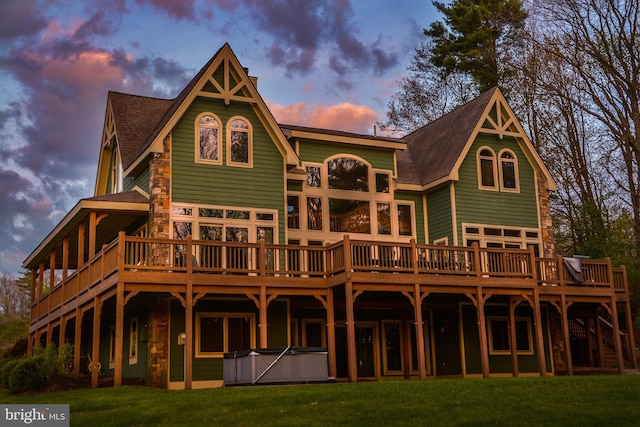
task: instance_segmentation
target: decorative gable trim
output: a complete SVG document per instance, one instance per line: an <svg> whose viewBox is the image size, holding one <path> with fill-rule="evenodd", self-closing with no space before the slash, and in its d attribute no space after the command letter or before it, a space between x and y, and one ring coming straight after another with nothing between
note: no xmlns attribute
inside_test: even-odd
<svg viewBox="0 0 640 427"><path fill-rule="evenodd" d="M557 186L536 150L499 89L496 89L486 106L484 111L471 134L458 158L447 179L457 181L459 178L459 169L461 165L479 134L481 133L498 135L501 140L506 136L514 137L517 141L525 155L534 168L540 171L548 183L548 190L556 190ZM435 183L426 184L424 189L433 187Z"/></svg>
<svg viewBox="0 0 640 427"><path fill-rule="evenodd" d="M179 95L175 102L179 103L170 116L163 119L162 126L149 145L128 168L125 172L125 176L130 172L136 169L141 162L151 154L163 152L163 141L180 119L197 96L221 99L228 105L231 101L246 102L251 104L258 117L264 122L267 132L275 142L278 149L288 165L299 165L299 158L286 139L256 88L236 57L228 43L226 43L201 71L185 88L187 92ZM222 70L222 78L216 78L215 73Z"/></svg>
<svg viewBox="0 0 640 427"><path fill-rule="evenodd" d="M108 97L100 149L98 166L94 191L94 196L104 195L106 191L110 167L110 163L112 151L116 145L117 137L116 125L110 98Z"/></svg>

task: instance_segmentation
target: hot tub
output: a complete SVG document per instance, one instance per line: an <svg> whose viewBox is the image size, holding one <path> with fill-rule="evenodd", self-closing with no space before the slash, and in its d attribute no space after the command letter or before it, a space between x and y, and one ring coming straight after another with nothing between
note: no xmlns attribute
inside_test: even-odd
<svg viewBox="0 0 640 427"><path fill-rule="evenodd" d="M328 381L327 352L326 348L308 347L289 347L285 348L252 349L241 351L225 353L223 363L223 386L262 384L291 383L320 382Z"/></svg>

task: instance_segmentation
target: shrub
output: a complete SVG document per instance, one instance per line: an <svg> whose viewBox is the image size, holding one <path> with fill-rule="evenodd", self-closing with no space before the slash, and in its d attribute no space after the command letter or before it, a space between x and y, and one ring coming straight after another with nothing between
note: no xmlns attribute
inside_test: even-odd
<svg viewBox="0 0 640 427"><path fill-rule="evenodd" d="M8 389L10 386L10 375L12 370L13 370L20 360L21 359L5 359L5 361L0 368L0 387Z"/></svg>
<svg viewBox="0 0 640 427"><path fill-rule="evenodd" d="M12 394L38 390L52 385L64 376L66 368L69 363L72 353L71 346L66 345L59 351L55 345L49 345L45 349L39 348L35 349L35 355L30 358L21 360L14 366L9 375L8 387Z"/></svg>

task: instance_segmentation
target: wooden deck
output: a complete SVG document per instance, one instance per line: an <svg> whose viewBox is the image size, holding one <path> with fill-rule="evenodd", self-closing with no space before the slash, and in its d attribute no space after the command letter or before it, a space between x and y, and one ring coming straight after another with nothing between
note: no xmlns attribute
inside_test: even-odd
<svg viewBox="0 0 640 427"><path fill-rule="evenodd" d="M571 275L562 258L536 258L532 250L496 249L472 247L451 247L406 243L388 243L346 239L324 247L245 243L158 239L121 236L101 249L94 257L48 291L34 279L34 302L32 306L32 326L39 327L46 318L84 302L115 287L118 281L125 283L130 292L183 292L186 281L192 282L195 292L221 293L254 293L255 286L295 290L302 294L330 288L348 280L353 283L354 289L413 290L415 284L424 285L437 292L466 293L480 285L501 293L511 290L538 288L541 298L564 295L589 298L616 295L621 302L629 296L624 268L612 268L610 261L582 260L583 282L579 282Z"/></svg>

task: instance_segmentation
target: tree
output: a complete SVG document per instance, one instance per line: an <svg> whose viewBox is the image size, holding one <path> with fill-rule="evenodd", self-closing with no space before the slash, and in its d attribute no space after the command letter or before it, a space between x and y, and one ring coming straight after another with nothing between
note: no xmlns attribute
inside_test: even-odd
<svg viewBox="0 0 640 427"><path fill-rule="evenodd" d="M25 273L21 279L16 279L13 274L5 272L0 272L0 356L20 338L26 338L28 334L28 328L30 313L30 273ZM25 287L25 280L28 285Z"/></svg>
<svg viewBox="0 0 640 427"><path fill-rule="evenodd" d="M442 116L455 108L473 99L478 93L468 75L455 72L444 73L431 62L431 45L423 43L417 48L411 63L408 69L409 75L399 81L400 91L393 95L388 105L388 123L394 128L408 133Z"/></svg>
<svg viewBox="0 0 640 427"><path fill-rule="evenodd" d="M444 15L444 21L437 21L431 24L429 28L424 30L424 34L430 37L433 43L430 48L431 63L447 74L453 72L469 74L481 92L500 85L502 78L511 72L505 66L505 58L513 54L513 50L522 39L524 25L527 15L520 0L453 0L449 6L434 0L433 5Z"/></svg>

